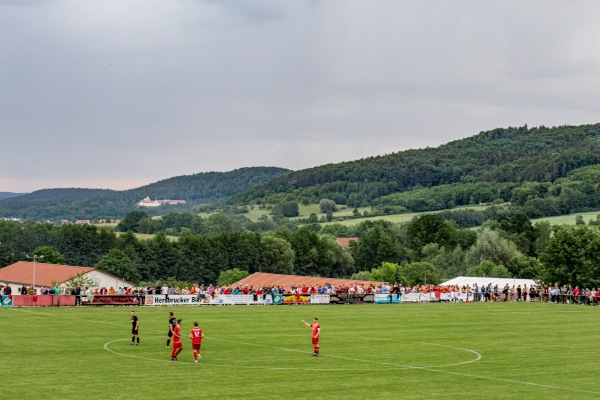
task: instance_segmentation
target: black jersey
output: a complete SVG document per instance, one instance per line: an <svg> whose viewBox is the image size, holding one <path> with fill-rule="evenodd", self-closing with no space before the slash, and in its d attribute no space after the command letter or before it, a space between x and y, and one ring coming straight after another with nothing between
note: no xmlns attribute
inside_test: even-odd
<svg viewBox="0 0 600 400"><path fill-rule="evenodd" d="M176 318L173 317L169 319L170 330L175 329L173 328L177 325L177 321Z"/></svg>
<svg viewBox="0 0 600 400"><path fill-rule="evenodd" d="M138 317L134 315L131 317L132 327L134 330L136 327L136 325L138 321Z"/></svg>

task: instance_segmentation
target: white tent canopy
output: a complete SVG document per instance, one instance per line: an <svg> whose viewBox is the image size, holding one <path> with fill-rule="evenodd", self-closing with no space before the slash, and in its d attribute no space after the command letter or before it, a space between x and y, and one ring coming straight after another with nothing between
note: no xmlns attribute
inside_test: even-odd
<svg viewBox="0 0 600 400"><path fill-rule="evenodd" d="M516 288L519 284L522 288L525 284L529 287L536 284L535 280L529 279L499 278L480 277L468 277L460 276L447 281L440 284L446 286L453 286L457 285L460 287L468 285L472 287L476 284L479 286L486 286L491 283L492 286L498 285L499 288L503 288L507 284L511 287L514 285Z"/></svg>

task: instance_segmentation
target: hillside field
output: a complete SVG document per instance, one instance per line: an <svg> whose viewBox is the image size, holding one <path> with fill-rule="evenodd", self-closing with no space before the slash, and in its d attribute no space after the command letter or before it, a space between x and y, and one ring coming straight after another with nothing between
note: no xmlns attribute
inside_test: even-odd
<svg viewBox="0 0 600 400"><path fill-rule="evenodd" d="M323 226L330 224L338 224L348 226L353 226L368 220L382 220L397 224L409 223L415 216L426 214L436 213L439 211L432 211L430 212L408 213L356 218L341 221L325 222L320 224ZM600 211L591 211L593 212L575 213L566 215L533 219L530 222L535 223L541 221L547 221L552 225L560 225L564 224L571 225L575 224L577 216L581 215L587 224L590 220L595 220ZM315 204L306 206L299 205L300 216L293 219L304 218L308 218L311 213L316 213L320 219L324 214L319 212L319 206ZM263 215L270 216L269 210L255 208L243 215L251 220L256 221ZM346 207L335 212L334 215L338 217L352 215L352 209ZM489 207L485 205L475 206L460 207L456 209L472 209L481 211ZM135 233L137 239L152 239L155 235ZM97 227L113 229L118 223L112 224L97 224ZM370 211L368 206L363 208L359 208L359 212ZM179 238L175 236L168 236L169 240L175 241ZM207 218L211 214L205 213L200 214L203 218Z"/></svg>
<svg viewBox="0 0 600 400"><path fill-rule="evenodd" d="M546 221L553 225L564 225L562 224L571 225L575 225L577 216L583 216L583 221L587 224L591 220L596 221L598 215L600 211L594 211L592 212L576 213L565 215L551 217L547 217L535 219L532 219L531 222L534 223L542 221Z"/></svg>
<svg viewBox="0 0 600 400"><path fill-rule="evenodd" d="M555 399L600 398L600 382L597 378L597 335L600 328L598 307L536 303L444 303L437 304L274 306L135 307L140 322L141 346L130 346L130 307L0 308L0 334L4 339L0 374L4 383L2 393L5 398L75 399L80 398L178 399L205 398L227 399L310 398L345 399L386 399L395 398L424 399L447 398ZM183 320L184 350L177 362L170 362L170 349L165 347L169 310ZM186 335L197 320L206 335L202 348L203 361L193 364L190 341ZM320 357L313 357L309 329L300 322L315 316L319 317L322 330Z"/></svg>
<svg viewBox="0 0 600 400"><path fill-rule="evenodd" d="M340 221L336 221L321 223L321 225L334 224L349 225L355 225L368 220L385 220L394 223L404 223L410 221L414 217L418 215L436 213L440 211L430 211L426 212L416 212L375 216L361 217ZM316 214L319 219L327 215L321 212L318 204L311 204L309 205L299 205L299 216L290 219L295 220L308 218L312 213ZM242 214L247 218L253 221L258 221L260 217L264 216L271 217L271 210L254 207L248 213ZM353 208L339 205L339 209L333 213L333 217L350 217L353 213ZM482 211L490 206L485 205L458 207L454 209L472 209ZM365 210L368 214L371 210L371 207L359 207L358 210L361 215ZM212 214L208 213L198 213L203 218L207 218Z"/></svg>

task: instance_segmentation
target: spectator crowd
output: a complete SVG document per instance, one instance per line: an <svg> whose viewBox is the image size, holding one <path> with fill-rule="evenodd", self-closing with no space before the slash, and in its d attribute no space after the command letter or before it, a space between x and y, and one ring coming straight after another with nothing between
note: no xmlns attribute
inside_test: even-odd
<svg viewBox="0 0 600 400"><path fill-rule="evenodd" d="M424 285L404 286L400 284L373 284L369 285L359 284L334 285L328 284L315 286L301 285L293 285L288 288L281 286L254 287L249 285L239 286L194 285L190 288L170 287L166 284L156 286L150 285L138 288L114 287L94 289L87 287L82 289L78 286L74 288L66 288L41 286L39 293L43 295L49 295L68 294L80 296L109 295L129 295L144 296L148 294L167 295L184 295L188 294L214 298L220 295L252 295L256 298L266 295L276 294L302 296L306 296L314 294L353 294L357 295L376 294L397 294L402 295L412 293L433 294L438 301L449 298L453 301L465 298L469 301L488 302L536 302L570 304L595 305L600 304L600 288L580 288L579 286L563 285L512 285L507 284L503 286L489 284L459 285L446 286L429 284ZM11 288L7 285L0 284L0 293L4 295L13 295ZM15 294L25 295L33 293L33 288L24 286ZM441 296L446 293L456 294L456 296Z"/></svg>

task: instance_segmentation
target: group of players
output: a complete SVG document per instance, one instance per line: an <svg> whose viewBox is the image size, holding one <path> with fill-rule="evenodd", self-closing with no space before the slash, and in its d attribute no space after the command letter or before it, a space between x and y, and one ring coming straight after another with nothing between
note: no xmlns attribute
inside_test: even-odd
<svg viewBox="0 0 600 400"><path fill-rule="evenodd" d="M175 319L173 312L169 312L169 329L166 347L168 348L172 341L171 361L178 361L177 357L183 349L183 344L181 340L181 329L182 319ZM198 326L198 322L194 322L194 326L191 330L189 336L192 341L192 346L194 361L196 363L202 359L201 354L201 345L204 334L202 330ZM134 311L132 309L131 314L132 332L131 345L139 345L139 320Z"/></svg>
<svg viewBox="0 0 600 400"><path fill-rule="evenodd" d="M168 348L172 340L171 361L178 361L177 356L183 349L183 345L181 339L181 326L182 320L175 318L173 312L169 312L169 329L166 347ZM194 361L196 363L202 359L200 350L202 341L204 334L202 330L198 326L198 322L194 322L194 326L190 332L189 337L192 341L192 346ZM303 320L301 322L312 329L311 335L313 347L313 356L319 356L320 352L319 340L321 327L316 316L311 325ZM131 345L139 345L140 340L139 335L139 320L133 309L131 313L132 332Z"/></svg>

